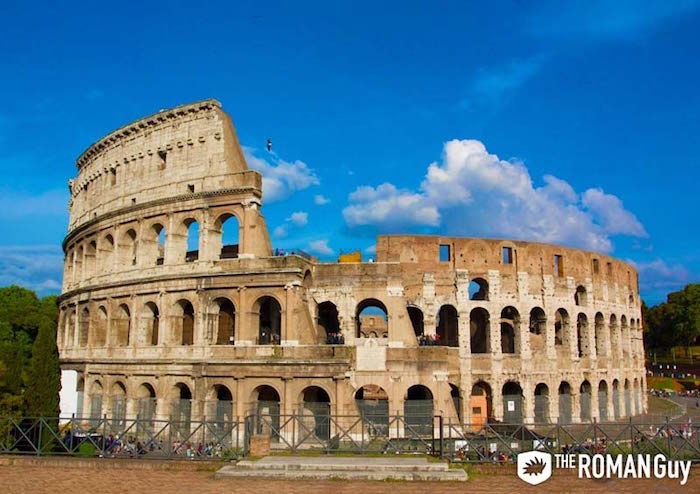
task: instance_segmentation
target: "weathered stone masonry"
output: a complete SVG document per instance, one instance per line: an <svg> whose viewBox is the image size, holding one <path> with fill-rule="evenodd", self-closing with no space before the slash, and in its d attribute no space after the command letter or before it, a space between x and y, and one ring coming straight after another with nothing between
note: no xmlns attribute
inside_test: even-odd
<svg viewBox="0 0 700 494"><path fill-rule="evenodd" d="M278 402L282 413L291 413L312 402L329 402L332 414L356 414L361 388L386 399L391 413L404 413L405 400L432 401L434 413L466 422L490 420L581 421L619 418L643 412L646 408L641 316L637 274L632 266L601 254L541 243L428 236L379 236L374 263L325 263L298 255L274 256L262 213L262 176L247 167L231 121L214 99L162 111L121 128L89 147L77 160L78 176L70 182L70 226L64 242L65 262L58 340L62 368L77 370L84 415L119 414L129 418L147 413L165 419L183 402L191 420L222 414L242 417L260 402ZM386 314L388 336L360 338L359 313L367 306ZM198 248L187 248L195 233L199 233ZM236 244L226 242L228 233L238 238Z"/></svg>

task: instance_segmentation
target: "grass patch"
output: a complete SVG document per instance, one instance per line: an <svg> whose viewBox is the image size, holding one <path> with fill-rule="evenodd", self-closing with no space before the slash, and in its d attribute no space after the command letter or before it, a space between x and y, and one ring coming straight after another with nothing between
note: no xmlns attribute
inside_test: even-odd
<svg viewBox="0 0 700 494"><path fill-rule="evenodd" d="M675 379L668 377L653 376L649 376L647 379L647 386L649 389L666 390L673 390L674 392L683 391L684 389L682 385Z"/></svg>

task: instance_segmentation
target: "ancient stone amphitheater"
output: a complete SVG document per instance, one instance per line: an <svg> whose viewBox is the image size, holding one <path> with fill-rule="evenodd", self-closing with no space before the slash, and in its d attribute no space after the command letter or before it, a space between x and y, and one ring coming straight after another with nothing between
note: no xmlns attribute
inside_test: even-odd
<svg viewBox="0 0 700 494"><path fill-rule="evenodd" d="M404 235L378 236L374 262L322 262L299 251L283 255L273 250L262 213L262 174L248 169L231 120L216 100L207 100L159 112L122 127L90 146L77 160L78 176L70 182L70 226L64 241L65 263L58 338L62 370L78 371L78 414L93 416L203 419L241 417L264 406L267 411L288 415L308 407L324 408L334 415L357 415L367 405L391 414L432 413L463 423L506 422L573 422L613 420L644 412L646 406L641 317L637 275L634 267L605 255L548 244L503 240Z"/></svg>

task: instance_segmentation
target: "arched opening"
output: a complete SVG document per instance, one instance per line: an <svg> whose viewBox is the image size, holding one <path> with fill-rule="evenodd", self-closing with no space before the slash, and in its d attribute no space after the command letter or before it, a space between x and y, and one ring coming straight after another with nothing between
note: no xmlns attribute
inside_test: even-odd
<svg viewBox="0 0 700 494"><path fill-rule="evenodd" d="M443 305L439 310L437 322L436 337L439 344L454 347L459 346L458 335L458 313L454 306L450 305Z"/></svg>
<svg viewBox="0 0 700 494"><path fill-rule="evenodd" d="M253 393L255 402L256 420L256 434L269 434L272 440L279 440L280 420L280 398L278 393L273 387L266 385L261 385L256 388Z"/></svg>
<svg viewBox="0 0 700 494"><path fill-rule="evenodd" d="M589 348L588 329L588 323L586 315L583 313L579 313L577 319L577 340L578 356L580 357L589 356L590 354Z"/></svg>
<svg viewBox="0 0 700 494"><path fill-rule="evenodd" d="M632 401L630 385L630 381L627 379L625 379L624 384L624 408L625 416L629 417L632 416Z"/></svg>
<svg viewBox="0 0 700 494"><path fill-rule="evenodd" d="M576 289L576 291L574 295L575 305L584 307L587 306L587 293L585 287L579 285Z"/></svg>
<svg viewBox="0 0 700 494"><path fill-rule="evenodd" d="M594 322L595 342L596 354L599 356L607 356L605 343L604 320L602 313L598 312L595 316Z"/></svg>
<svg viewBox="0 0 700 494"><path fill-rule="evenodd" d="M231 392L225 385L215 385L210 394L210 412L207 414L215 420L215 425L219 430L223 429L228 424L232 422L233 416L233 400Z"/></svg>
<svg viewBox="0 0 700 494"><path fill-rule="evenodd" d="M490 353L489 314L487 310L483 308L475 308L470 313L470 343L471 353L476 354Z"/></svg>
<svg viewBox="0 0 700 494"><path fill-rule="evenodd" d="M620 399L619 386L619 382L616 378L613 382L613 414L614 420L619 420L620 416L621 416L620 411Z"/></svg>
<svg viewBox="0 0 700 494"><path fill-rule="evenodd" d="M407 393L404 399L404 411L406 426L409 430L411 434L423 435L432 433L433 415L433 397L432 393L426 386L420 385L414 385L408 388Z"/></svg>
<svg viewBox="0 0 700 494"><path fill-rule="evenodd" d="M621 340L620 345L622 349L623 358L627 359L629 354L629 349L628 345L629 339L629 328L627 323L627 319L625 315L622 315L620 319L620 324L621 328L620 330Z"/></svg>
<svg viewBox="0 0 700 494"><path fill-rule="evenodd" d="M123 383L119 382L115 382L112 387L111 396L111 401L112 405L111 409L112 423L112 427L118 431L122 431L125 425L126 413L126 389Z"/></svg>
<svg viewBox="0 0 700 494"><path fill-rule="evenodd" d="M179 301L175 304L174 311L175 312L173 320L174 324L174 337L173 341L177 344L185 346L193 345L194 341L194 308L191 302L185 299Z"/></svg>
<svg viewBox="0 0 700 494"><path fill-rule="evenodd" d="M407 310L415 336L419 339L419 344L424 344L424 317L423 313L421 309L415 306L407 306Z"/></svg>
<svg viewBox="0 0 700 494"><path fill-rule="evenodd" d="M93 325L93 333L91 342L91 346L98 347L106 346L108 319L108 314L106 308L103 306L98 306L97 315Z"/></svg>
<svg viewBox="0 0 700 494"><path fill-rule="evenodd" d="M120 245L120 267L134 266L137 264L138 244L136 231L133 229L129 229L122 235Z"/></svg>
<svg viewBox="0 0 700 494"><path fill-rule="evenodd" d="M79 325L79 347L87 347L88 343L89 330L90 322L90 312L86 306L81 312L80 316Z"/></svg>
<svg viewBox="0 0 700 494"><path fill-rule="evenodd" d="M68 316L66 318L66 322L64 342L64 347L68 348L72 348L75 343L74 338L75 336L76 312L74 308L70 308L68 312Z"/></svg>
<svg viewBox="0 0 700 494"><path fill-rule="evenodd" d="M221 231L221 242L220 259L226 259L237 258L239 253L239 228L238 219L233 215L228 213L221 216L217 219L217 229Z"/></svg>
<svg viewBox="0 0 700 494"><path fill-rule="evenodd" d="M83 378L79 377L76 384L76 392L77 400L76 413L76 417L83 418L84 410L84 400L85 382Z"/></svg>
<svg viewBox="0 0 700 494"><path fill-rule="evenodd" d="M229 299L221 298L214 301L219 310L217 323L216 344L219 345L224 345L228 344L233 345L235 341L235 308L232 302Z"/></svg>
<svg viewBox="0 0 700 494"><path fill-rule="evenodd" d="M611 344L611 352L612 356L618 355L619 350L619 333L617 325L617 319L615 314L611 314L609 322L609 336Z"/></svg>
<svg viewBox="0 0 700 494"><path fill-rule="evenodd" d="M147 345L157 346L159 342L159 310L157 306L154 302L148 302L144 305L144 309L142 312L142 318L144 323L145 333L145 341Z"/></svg>
<svg viewBox="0 0 700 494"><path fill-rule="evenodd" d="M584 381L580 387L580 415L581 421L587 422L591 420L591 386L588 381Z"/></svg>
<svg viewBox="0 0 700 494"><path fill-rule="evenodd" d="M182 431L186 438L189 434L191 414L192 394L188 386L183 383L177 383L174 387L171 394L170 411L170 421L178 423L174 425L176 430Z"/></svg>
<svg viewBox="0 0 700 494"><path fill-rule="evenodd" d="M385 305L380 301L376 299L365 299L359 303L356 309L356 337L366 338L370 337L371 332L382 337L388 337L388 312Z"/></svg>
<svg viewBox="0 0 700 494"><path fill-rule="evenodd" d="M564 424L570 424L572 421L572 408L571 387L569 383L563 380L560 384L558 392L559 404L559 423Z"/></svg>
<svg viewBox="0 0 700 494"><path fill-rule="evenodd" d="M529 322L530 340L530 348L533 353L541 351L545 349L546 322L547 322L545 313L543 309L539 307L534 307L530 312Z"/></svg>
<svg viewBox="0 0 700 494"><path fill-rule="evenodd" d="M555 316L555 346L563 346L568 349L570 331L569 326L569 316L566 310L561 308L556 311Z"/></svg>
<svg viewBox="0 0 700 494"><path fill-rule="evenodd" d="M97 250L97 246L96 241L93 240L89 242L88 241L85 251L84 279L88 279L95 275L96 254Z"/></svg>
<svg viewBox="0 0 700 494"><path fill-rule="evenodd" d="M450 394L455 411L456 416L461 424L462 416L462 399L459 387L452 383L449 383L450 389Z"/></svg>
<svg viewBox="0 0 700 494"><path fill-rule="evenodd" d="M138 388L136 397L138 401L138 417L140 420L139 427L143 427L145 433L152 433L153 429L153 420L155 419L156 407L156 394L154 389L149 383L144 383Z"/></svg>
<svg viewBox="0 0 700 494"><path fill-rule="evenodd" d="M488 423L493 418L492 403L492 394L491 387L485 381L479 381L473 385L471 392L470 400L471 422L476 429Z"/></svg>
<svg viewBox="0 0 700 494"><path fill-rule="evenodd" d="M84 274L83 269L84 251L84 247L81 245L74 253L74 263L75 267L74 274L74 281L78 282L82 281Z"/></svg>
<svg viewBox="0 0 700 494"><path fill-rule="evenodd" d="M100 261L100 265L102 273L110 273L114 266L114 253L115 245L113 236L110 234L106 234L98 244L98 251L97 255Z"/></svg>
<svg viewBox="0 0 700 494"><path fill-rule="evenodd" d="M369 437L388 434L389 416L389 403L388 396L385 390L377 385L370 384L363 386L356 391L355 396L355 403L363 423L366 427Z"/></svg>
<svg viewBox="0 0 700 494"><path fill-rule="evenodd" d="M470 282L468 287L469 299L473 301L487 301L489 298L489 288L488 283L485 279L481 278L476 278L471 281Z"/></svg>
<svg viewBox="0 0 700 494"><path fill-rule="evenodd" d="M535 422L539 424L549 423L549 391L548 386L544 383L539 383L535 388Z"/></svg>
<svg viewBox="0 0 700 494"><path fill-rule="evenodd" d="M311 386L304 389L302 393L302 402L300 412L301 417L307 429L312 430L315 436L321 439L327 440L330 436L330 399L326 391L317 386Z"/></svg>
<svg viewBox="0 0 700 494"><path fill-rule="evenodd" d="M186 230L186 239L185 262L193 262L199 260L200 230L199 223L194 219L185 219L183 223Z"/></svg>
<svg viewBox="0 0 700 494"><path fill-rule="evenodd" d="M523 395L521 386L516 382L506 382L502 388L503 406L503 421L507 424L518 424L522 423L523 419L522 409L523 405Z"/></svg>
<svg viewBox="0 0 700 494"><path fill-rule="evenodd" d="M144 264L149 265L162 265L164 261L165 247L165 229L161 223L154 223L146 232L143 239L143 248Z"/></svg>
<svg viewBox="0 0 700 494"><path fill-rule="evenodd" d="M608 388L607 384L605 380L601 380L599 383L598 391L598 395L599 417L600 421L605 421L609 420L608 411Z"/></svg>
<svg viewBox="0 0 700 494"><path fill-rule="evenodd" d="M501 349L503 354L513 354L520 350L516 337L519 331L519 313L514 307L508 306L503 309L501 313L501 321L500 325L501 333Z"/></svg>
<svg viewBox="0 0 700 494"><path fill-rule="evenodd" d="M129 307L125 304L120 304L117 310L116 316L114 320L115 332L115 345L121 347L128 346L130 341L131 317Z"/></svg>
<svg viewBox="0 0 700 494"><path fill-rule="evenodd" d="M259 317L259 322L258 345L279 345L281 341L281 307L278 301L274 297L266 296L261 298L256 302L257 310Z"/></svg>
<svg viewBox="0 0 700 494"><path fill-rule="evenodd" d="M338 311L336 305L329 301L318 304L318 319L319 337L323 339L326 344L344 344L344 338L340 331L340 327Z"/></svg>
<svg viewBox="0 0 700 494"><path fill-rule="evenodd" d="M100 419L102 412L102 399L103 389L101 383L98 381L94 381L90 388L90 394L89 398L90 402L90 418L93 425Z"/></svg>

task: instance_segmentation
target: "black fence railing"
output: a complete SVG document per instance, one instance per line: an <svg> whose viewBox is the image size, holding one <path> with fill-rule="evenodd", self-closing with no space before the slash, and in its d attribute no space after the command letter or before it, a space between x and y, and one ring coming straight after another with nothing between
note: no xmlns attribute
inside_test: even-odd
<svg viewBox="0 0 700 494"><path fill-rule="evenodd" d="M536 449L554 454L576 453L637 454L661 454L670 459L700 461L700 427L686 422L595 422L584 424L465 424L424 413L422 409L408 410L406 415L391 415L382 408L366 406L359 415L331 415L327 406L307 407L294 414L281 414L277 406L261 406L241 420L173 420L94 418L76 418L61 424L57 418L0 418L0 454L35 455L59 455L83 457L158 459L225 459L246 455L252 436L269 437L271 452L316 451L326 453L340 452L362 454L380 453L393 454L430 454L462 462L505 462L514 460L517 453Z"/></svg>

